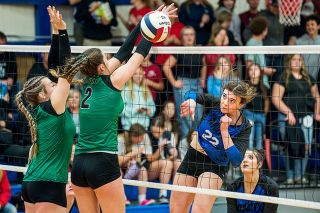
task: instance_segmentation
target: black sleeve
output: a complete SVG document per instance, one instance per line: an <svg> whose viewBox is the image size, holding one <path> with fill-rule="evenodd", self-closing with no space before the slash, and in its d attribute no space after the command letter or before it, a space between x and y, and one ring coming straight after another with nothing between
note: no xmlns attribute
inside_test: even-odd
<svg viewBox="0 0 320 213"><path fill-rule="evenodd" d="M112 81L111 83L110 75L100 75L101 78L106 85L113 90L119 92L121 92L121 90L119 90L113 86Z"/></svg>
<svg viewBox="0 0 320 213"><path fill-rule="evenodd" d="M56 116L59 116L56 112L51 103L51 100L44 102L40 104L40 106L43 110L49 114Z"/></svg>
<svg viewBox="0 0 320 213"><path fill-rule="evenodd" d="M234 138L233 139L234 146L240 151L242 159L243 159L245 153L248 147L248 143L251 131L251 125L249 121L245 118L243 120L244 124L244 128L238 136Z"/></svg>
<svg viewBox="0 0 320 213"><path fill-rule="evenodd" d="M116 7L115 4L111 3L109 3L111 11L113 15L113 18L111 22L111 26L115 26L114 27L118 26L117 17L116 11Z"/></svg>
<svg viewBox="0 0 320 213"><path fill-rule="evenodd" d="M55 34L53 34L52 37L51 44L48 57L48 68L51 69L56 68L59 61L58 54L59 56L59 35Z"/></svg>
<svg viewBox="0 0 320 213"><path fill-rule="evenodd" d="M216 98L213 96L209 94L203 93L204 94L200 94L198 93L196 98L196 102L202 105L204 105L205 108L210 107L214 107L219 105L220 103L220 101Z"/></svg>
<svg viewBox="0 0 320 213"><path fill-rule="evenodd" d="M284 74L282 74L278 76L276 80L276 83L280 84L281 86L285 87L285 85Z"/></svg>
<svg viewBox="0 0 320 213"><path fill-rule="evenodd" d="M266 191L266 196L279 197L279 189L277 183L275 181L268 177L266 177L266 187L265 185ZM277 212L278 204L265 203L264 206L264 213L275 213Z"/></svg>
<svg viewBox="0 0 320 213"><path fill-rule="evenodd" d="M227 201L227 213L237 213L237 208L236 199L227 197L226 199ZM227 191L236 192L238 187L238 185L241 181L242 180L238 179L231 184L227 185Z"/></svg>
<svg viewBox="0 0 320 213"><path fill-rule="evenodd" d="M309 74L309 78L311 82L312 87L313 86L317 83L315 78Z"/></svg>

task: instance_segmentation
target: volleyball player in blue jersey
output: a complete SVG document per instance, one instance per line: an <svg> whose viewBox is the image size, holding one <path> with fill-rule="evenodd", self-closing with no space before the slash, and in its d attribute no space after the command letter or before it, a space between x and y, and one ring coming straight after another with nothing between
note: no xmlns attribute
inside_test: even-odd
<svg viewBox="0 0 320 213"><path fill-rule="evenodd" d="M275 197L279 197L279 192L277 183L269 177L264 175L260 173L263 164L264 158L264 154L262 150L252 149L248 149L246 152L243 160L240 167L244 177L239 178L227 187L228 191L238 192L257 195L271 196ZM249 200L243 200L239 199L227 198L227 203L228 213L277 213L278 204L265 203Z"/></svg>
<svg viewBox="0 0 320 213"><path fill-rule="evenodd" d="M181 116L194 116L194 110L197 104L204 105L205 111L198 127L192 138L191 146L188 151L178 170L174 180L175 185L214 189L220 189L222 185L225 173L227 172L229 161L234 167L238 167L241 163L247 147L250 134L251 126L248 120L242 115L241 110L244 105L253 99L255 95L255 89L244 82L238 81L232 81L224 85L221 101L208 94L197 94L193 91L190 91L185 94L185 101L181 104L181 108L180 112ZM173 191L171 196L170 205L170 211L174 213L177 212L188 212L193 201L192 212L209 212L217 197L207 195L195 194Z"/></svg>

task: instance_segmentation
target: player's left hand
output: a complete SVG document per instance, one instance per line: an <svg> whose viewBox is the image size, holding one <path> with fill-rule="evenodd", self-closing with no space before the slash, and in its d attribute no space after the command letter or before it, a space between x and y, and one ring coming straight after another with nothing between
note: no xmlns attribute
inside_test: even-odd
<svg viewBox="0 0 320 213"><path fill-rule="evenodd" d="M228 128L232 121L232 119L226 115L225 115L221 117L220 122L220 130L223 131L228 131Z"/></svg>
<svg viewBox="0 0 320 213"><path fill-rule="evenodd" d="M180 105L180 115L181 117L185 117L189 115L190 115L192 120L194 120L194 115L196 106L196 102L192 99L189 99L185 101Z"/></svg>
<svg viewBox="0 0 320 213"><path fill-rule="evenodd" d="M178 9L178 8L175 7L173 3L168 6L162 5L155 11L160 11L164 13L170 18L174 18L179 17L176 14L176 13Z"/></svg>

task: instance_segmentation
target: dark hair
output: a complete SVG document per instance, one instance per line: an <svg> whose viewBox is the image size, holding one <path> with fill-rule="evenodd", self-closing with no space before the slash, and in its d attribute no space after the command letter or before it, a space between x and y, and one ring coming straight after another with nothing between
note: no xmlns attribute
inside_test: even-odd
<svg viewBox="0 0 320 213"><path fill-rule="evenodd" d="M231 81L229 82L223 86L223 90L227 89L229 91L233 93L237 96L241 98L241 103L243 103L244 104L249 102L255 97L256 93L256 89L243 81Z"/></svg>
<svg viewBox="0 0 320 213"><path fill-rule="evenodd" d="M320 19L318 15L311 15L306 18L306 22L304 23L308 24L306 23L310 21L315 21L317 24L318 26L320 23Z"/></svg>
<svg viewBox="0 0 320 213"><path fill-rule="evenodd" d="M257 66L260 70L260 72L259 85L258 85L262 93L262 95L264 99L268 98L268 90L264 84L263 81L263 70L262 70L260 65L258 64L253 63L251 64L247 67L247 78L249 85L253 86L255 86L251 84L249 73L248 73L250 68L253 66Z"/></svg>
<svg viewBox="0 0 320 213"><path fill-rule="evenodd" d="M0 32L0 39L6 40L4 41L7 42L7 37L1 30Z"/></svg>
<svg viewBox="0 0 320 213"><path fill-rule="evenodd" d="M134 123L136 124L132 124L129 130L129 137L135 137L140 136L145 134L146 132L145 128L140 124L138 123Z"/></svg>
<svg viewBox="0 0 320 213"><path fill-rule="evenodd" d="M268 27L269 23L267 19L267 18L261 16L254 18L251 23L250 26L250 27L252 34L257 36L258 35L262 34Z"/></svg>
<svg viewBox="0 0 320 213"><path fill-rule="evenodd" d="M265 150L262 149L250 148L246 150L248 151L252 151L255 156L257 159L257 161L261 167L262 167L265 157Z"/></svg>
<svg viewBox="0 0 320 213"><path fill-rule="evenodd" d="M224 4L224 0L219 0L218 5L219 9L221 7L225 7ZM231 9L233 10L235 6L236 0L232 0L234 1L234 7Z"/></svg>

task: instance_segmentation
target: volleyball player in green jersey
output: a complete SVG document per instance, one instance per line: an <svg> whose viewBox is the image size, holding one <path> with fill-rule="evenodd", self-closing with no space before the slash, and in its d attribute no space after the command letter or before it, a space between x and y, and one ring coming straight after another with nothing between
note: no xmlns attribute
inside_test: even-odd
<svg viewBox="0 0 320 213"><path fill-rule="evenodd" d="M131 56L132 51L136 40L140 34L140 23L136 28L131 32L124 43L114 57L108 60L100 50L95 48L88 49L79 56L85 59L87 63L81 64L81 72L86 76L83 84L80 111L80 134L78 142L76 146L71 178L78 205L80 212L99 213L99 204L103 212L114 212L118 213L125 212L125 201L124 190L119 167L117 152L117 148L118 144L117 140L118 118L123 109L123 101L121 95L121 90L126 82L129 80L148 54L152 44L143 38L142 38L137 47L135 53ZM173 4L167 7L162 6L158 9L171 17L175 17L175 10ZM128 59L126 63L122 65L122 63Z"/></svg>
<svg viewBox="0 0 320 213"><path fill-rule="evenodd" d="M66 194L65 189L68 177L68 167L71 155L73 140L75 133L75 125L70 115L65 109L71 82L78 69L73 66L68 65L60 67L61 72L57 74L58 78L56 83L52 82L48 77L44 76L33 77L24 84L23 88L16 96L16 102L19 110L26 116L29 125L33 144L30 150L29 158L30 162L22 184L22 195L27 213L39 212L58 213L66 212ZM62 65L64 60L71 55L69 42L65 24L59 12L53 7L48 6L48 11L53 33L52 38L52 42L49 53L49 68L55 68ZM74 64L74 59L70 63ZM27 107L25 103L29 103Z"/></svg>

